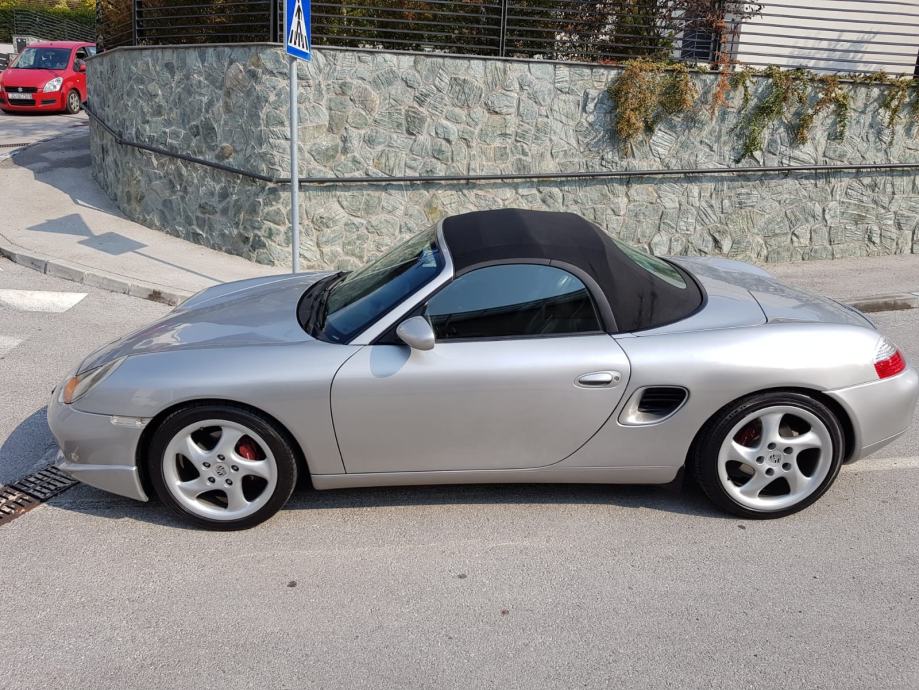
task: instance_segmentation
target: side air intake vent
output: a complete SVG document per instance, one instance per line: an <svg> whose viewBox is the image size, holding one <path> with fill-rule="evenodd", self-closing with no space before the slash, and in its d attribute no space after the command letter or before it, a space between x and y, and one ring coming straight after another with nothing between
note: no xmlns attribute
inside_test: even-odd
<svg viewBox="0 0 919 690"><path fill-rule="evenodd" d="M649 387L642 392L638 407L639 412L663 417L673 413L685 400L687 396L686 389L670 387Z"/></svg>
<svg viewBox="0 0 919 690"><path fill-rule="evenodd" d="M681 408L688 398L688 392L685 388L674 386L653 386L637 389L629 399L619 418L621 423L627 425L641 425L652 424L663 421L671 416Z"/></svg>

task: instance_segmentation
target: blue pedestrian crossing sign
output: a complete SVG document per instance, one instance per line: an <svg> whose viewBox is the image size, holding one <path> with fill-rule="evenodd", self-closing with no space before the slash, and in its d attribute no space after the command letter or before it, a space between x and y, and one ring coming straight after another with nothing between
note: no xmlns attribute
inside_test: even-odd
<svg viewBox="0 0 919 690"><path fill-rule="evenodd" d="M285 0L285 45L287 54L306 61L311 61L311 34L310 15L311 11L310 0Z"/></svg>

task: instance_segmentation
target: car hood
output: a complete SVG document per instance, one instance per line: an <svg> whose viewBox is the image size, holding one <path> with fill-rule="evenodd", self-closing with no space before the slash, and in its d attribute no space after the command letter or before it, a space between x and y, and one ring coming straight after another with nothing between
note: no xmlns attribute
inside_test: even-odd
<svg viewBox="0 0 919 690"><path fill-rule="evenodd" d="M111 343L88 356L79 367L79 372L93 369L117 358L179 349L244 347L302 342L313 339L302 329L296 318L297 304L305 289L327 273L308 273L282 276L272 276L222 284L207 289L192 297L163 319Z"/></svg>
<svg viewBox="0 0 919 690"><path fill-rule="evenodd" d="M714 257L682 257L674 260L698 277L704 283L714 281L746 289L757 302L769 323L786 322L826 323L873 327L872 323L863 315L853 308L830 299L783 284L763 269L743 262Z"/></svg>
<svg viewBox="0 0 919 690"><path fill-rule="evenodd" d="M38 88L42 86L52 79L63 75L63 70L39 69L25 69L9 68L0 74L4 88L12 89L18 87L33 87Z"/></svg>

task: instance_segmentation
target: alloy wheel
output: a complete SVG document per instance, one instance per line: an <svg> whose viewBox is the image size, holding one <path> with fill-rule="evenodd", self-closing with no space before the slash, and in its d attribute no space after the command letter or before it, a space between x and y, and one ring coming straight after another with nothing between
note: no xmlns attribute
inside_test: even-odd
<svg viewBox="0 0 919 690"><path fill-rule="evenodd" d="M717 468L719 478L724 489L738 504L752 510L767 512L783 510L803 501L820 487L832 467L833 443L830 432L824 423L813 413L797 406L777 405L759 409L743 417L726 435L719 452Z"/></svg>
<svg viewBox="0 0 919 690"><path fill-rule="evenodd" d="M79 111L81 105L80 100L79 94L73 90L68 97L68 108L70 112L75 113Z"/></svg>
<svg viewBox="0 0 919 690"><path fill-rule="evenodd" d="M174 499L192 514L213 520L238 520L254 514L269 501L276 487L278 478L277 463L267 443L259 434L241 424L224 420L212 419L190 424L173 436L164 453L162 470L166 488Z"/></svg>

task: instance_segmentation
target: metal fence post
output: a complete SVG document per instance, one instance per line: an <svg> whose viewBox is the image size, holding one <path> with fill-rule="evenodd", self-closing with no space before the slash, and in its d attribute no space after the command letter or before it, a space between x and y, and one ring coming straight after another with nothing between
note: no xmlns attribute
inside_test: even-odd
<svg viewBox="0 0 919 690"><path fill-rule="evenodd" d="M132 46L138 45L138 36L137 17L139 0L132 0L131 9Z"/></svg>
<svg viewBox="0 0 919 690"><path fill-rule="evenodd" d="M103 52L105 48L103 40L102 28L104 21L103 6L103 2L96 2L95 9L95 44L96 42L98 52Z"/></svg>
<svg viewBox="0 0 919 690"><path fill-rule="evenodd" d="M500 47L499 51L500 57L505 57L506 49L506 40L508 0L501 0L501 14L500 37Z"/></svg>

